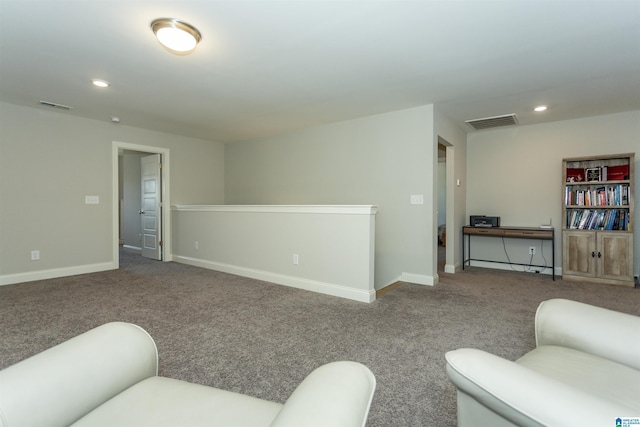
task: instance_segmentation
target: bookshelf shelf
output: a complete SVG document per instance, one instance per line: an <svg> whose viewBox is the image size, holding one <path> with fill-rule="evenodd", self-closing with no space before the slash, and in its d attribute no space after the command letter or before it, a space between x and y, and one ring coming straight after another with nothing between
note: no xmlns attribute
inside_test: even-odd
<svg viewBox="0 0 640 427"><path fill-rule="evenodd" d="M633 194L634 172L634 153L620 154L563 159L563 177L564 191L562 203L563 229L563 279L584 280L592 280L602 283L619 284L633 286L633 231L634 203Z"/></svg>

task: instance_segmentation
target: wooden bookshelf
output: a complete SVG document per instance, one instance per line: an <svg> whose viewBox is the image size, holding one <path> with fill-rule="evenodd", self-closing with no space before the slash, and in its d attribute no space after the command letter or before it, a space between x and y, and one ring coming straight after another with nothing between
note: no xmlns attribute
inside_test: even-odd
<svg viewBox="0 0 640 427"><path fill-rule="evenodd" d="M634 178L634 153L609 155L571 158L563 159L563 177L564 187L562 216L563 220L563 279L574 280L590 280L602 283L617 284L634 286L633 262L634 200L633 196Z"/></svg>

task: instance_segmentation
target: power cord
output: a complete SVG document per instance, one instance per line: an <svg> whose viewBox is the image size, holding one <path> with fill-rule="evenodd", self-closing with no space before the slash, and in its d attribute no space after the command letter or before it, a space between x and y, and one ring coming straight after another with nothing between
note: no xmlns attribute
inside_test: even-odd
<svg viewBox="0 0 640 427"><path fill-rule="evenodd" d="M523 272L540 272L545 270L550 267L548 267L548 263L544 254L544 241L540 239L541 256L544 262L544 266L533 266L533 262L534 254L531 254L528 264L523 266ZM515 269L512 263L506 247L506 242L504 236L500 237L502 238L503 249L506 256L509 264L512 271L520 271ZM534 270L534 268L539 268L542 270L538 271Z"/></svg>

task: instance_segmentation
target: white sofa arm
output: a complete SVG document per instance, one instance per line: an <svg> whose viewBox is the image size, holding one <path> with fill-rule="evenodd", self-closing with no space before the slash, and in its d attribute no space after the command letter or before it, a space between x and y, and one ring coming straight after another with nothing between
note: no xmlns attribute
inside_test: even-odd
<svg viewBox="0 0 640 427"><path fill-rule="evenodd" d="M271 425L273 427L324 427L328 426L337 427L361 427L365 425L376 385L375 377L367 367L356 362L341 361L327 364L320 367L307 376L291 395Z"/></svg>
<svg viewBox="0 0 640 427"><path fill-rule="evenodd" d="M19 426L67 426L117 394L145 378L157 375L157 352L154 340L141 328L130 323L114 322L98 327L0 371L0 426L8 427Z"/></svg>
<svg viewBox="0 0 640 427"><path fill-rule="evenodd" d="M602 357L633 368L640 370L640 317L635 316L565 299L552 299L541 303L538 308L535 321L536 346L553 345L571 348Z"/></svg>
<svg viewBox="0 0 640 427"><path fill-rule="evenodd" d="M629 408L601 399L560 382L542 375L518 364L480 350L472 349L460 349L446 353L447 364L446 369L448 376L460 392L464 393L489 410L516 425L521 426L548 426L563 427L587 425L596 426L612 425L616 418L629 412ZM470 424L478 427L490 425L477 418ZM458 409L459 421L465 410L459 403Z"/></svg>

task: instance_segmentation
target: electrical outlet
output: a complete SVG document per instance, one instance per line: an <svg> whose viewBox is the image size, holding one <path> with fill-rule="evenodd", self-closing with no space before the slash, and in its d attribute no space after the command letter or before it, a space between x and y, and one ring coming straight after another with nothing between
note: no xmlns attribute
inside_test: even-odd
<svg viewBox="0 0 640 427"><path fill-rule="evenodd" d="M297 254L293 254L292 260L294 265L298 265L299 263L299 255Z"/></svg>
<svg viewBox="0 0 640 427"><path fill-rule="evenodd" d="M424 195L420 194L416 195L411 195L410 198L410 204L415 205L420 205L424 204Z"/></svg>
<svg viewBox="0 0 640 427"><path fill-rule="evenodd" d="M100 202L99 196L91 196L87 195L86 197L85 195L85 204L99 204Z"/></svg>
<svg viewBox="0 0 640 427"><path fill-rule="evenodd" d="M534 246L530 246L529 249L529 254L531 255L535 255L536 249Z"/></svg>
<svg viewBox="0 0 640 427"><path fill-rule="evenodd" d="M197 241L195 241L194 244L195 249L198 250L199 248L199 242Z"/></svg>
<svg viewBox="0 0 640 427"><path fill-rule="evenodd" d="M38 250L35 250L31 251L31 259L32 261L36 261L40 259L40 251Z"/></svg>

